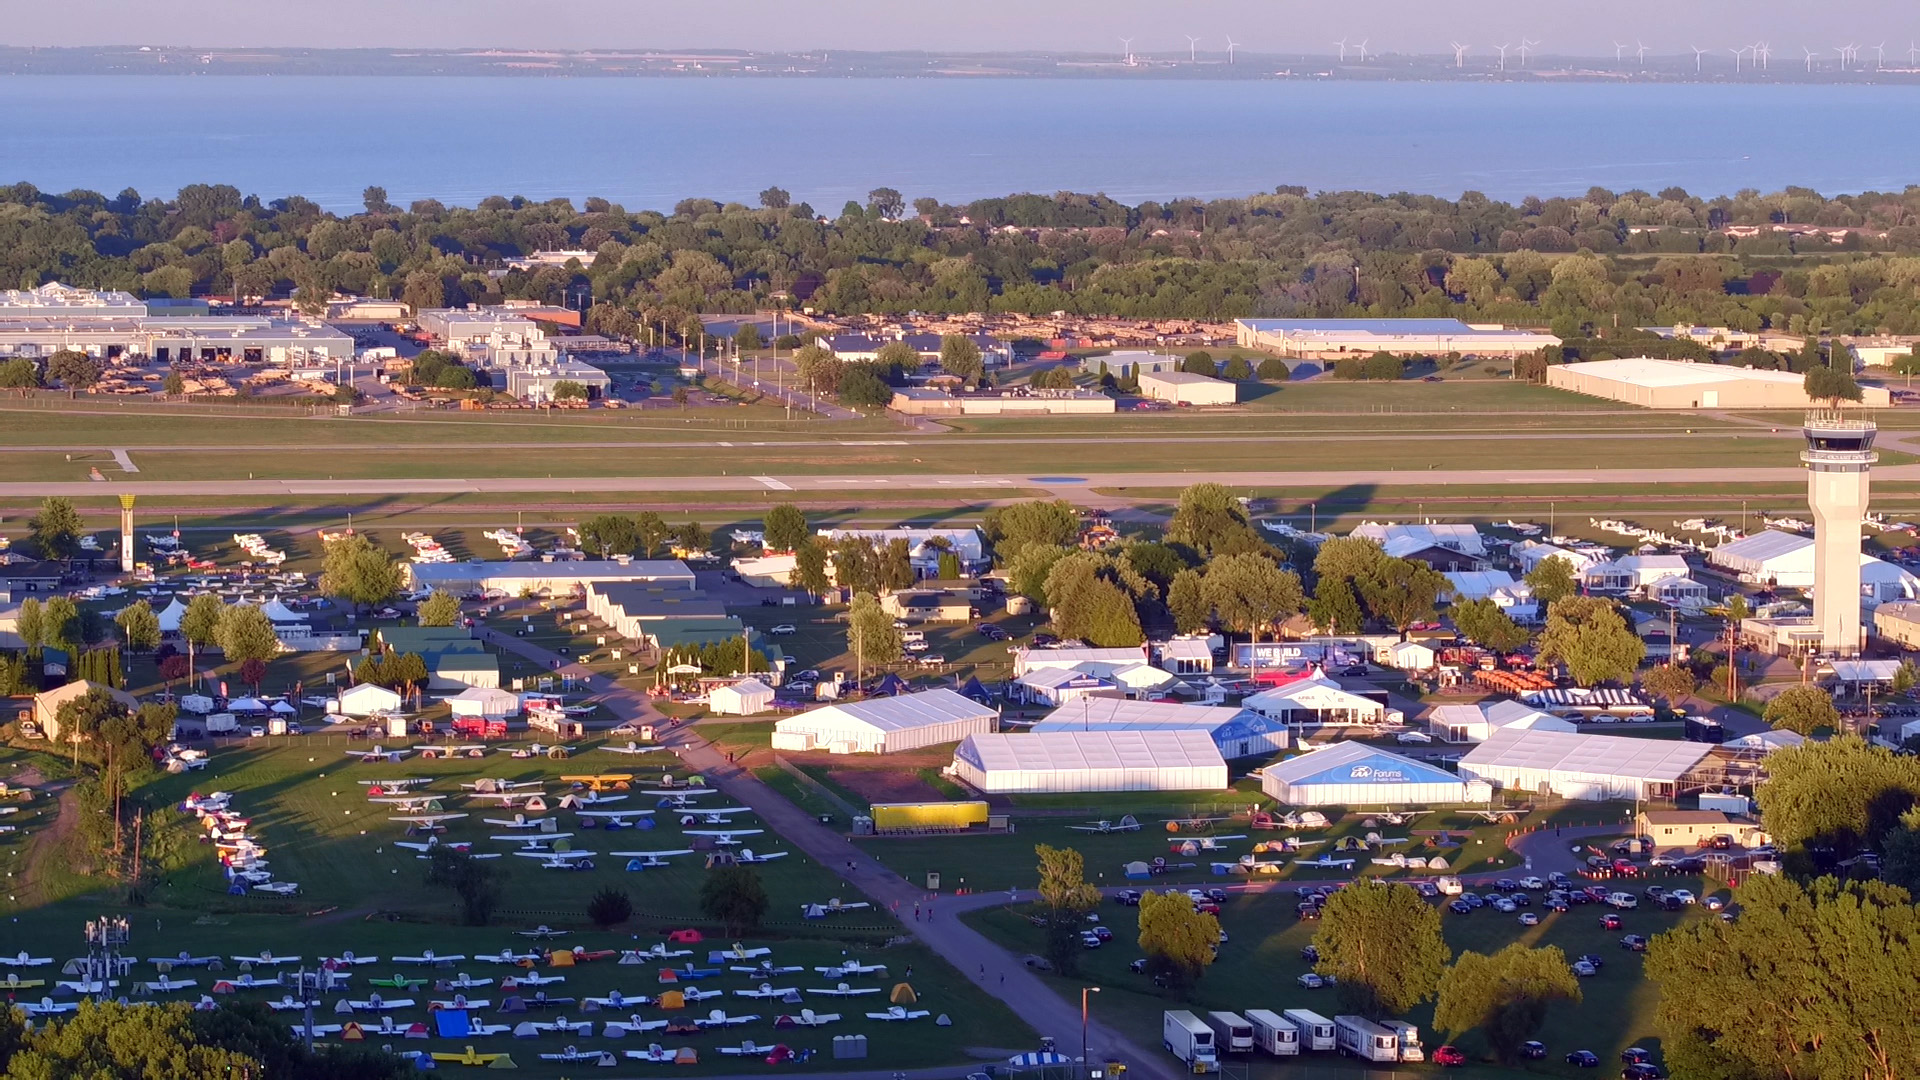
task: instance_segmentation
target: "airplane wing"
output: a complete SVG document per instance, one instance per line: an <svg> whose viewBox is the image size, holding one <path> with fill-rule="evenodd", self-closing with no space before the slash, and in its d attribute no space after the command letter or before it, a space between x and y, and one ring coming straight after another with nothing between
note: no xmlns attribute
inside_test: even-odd
<svg viewBox="0 0 1920 1080"><path fill-rule="evenodd" d="M641 858L645 859L654 858L665 858L693 853L693 849L674 849L670 850L650 851L613 851L608 854L613 857L632 858Z"/></svg>

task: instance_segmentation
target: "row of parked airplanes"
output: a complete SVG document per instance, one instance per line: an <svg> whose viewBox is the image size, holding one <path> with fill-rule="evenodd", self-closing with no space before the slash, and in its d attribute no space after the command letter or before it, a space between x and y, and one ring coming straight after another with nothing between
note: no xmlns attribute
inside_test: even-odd
<svg viewBox="0 0 1920 1080"><path fill-rule="evenodd" d="M397 763L415 752L441 757L480 757L491 751L506 753L517 758L553 756L557 750L563 756L571 755L575 747L537 743L522 747L483 743L461 744L424 744L415 746L389 747L377 744L368 748L347 750L346 755L364 763ZM624 746L602 745L594 749L624 755L636 755L659 752L673 752L671 747L629 741ZM566 713L582 711L591 712L593 707L574 707L557 710Z"/></svg>

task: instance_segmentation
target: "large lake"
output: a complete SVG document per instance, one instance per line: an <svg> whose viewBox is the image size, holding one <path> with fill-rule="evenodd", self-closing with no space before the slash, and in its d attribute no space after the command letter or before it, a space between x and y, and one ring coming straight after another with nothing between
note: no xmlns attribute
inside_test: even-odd
<svg viewBox="0 0 1920 1080"><path fill-rule="evenodd" d="M224 182L268 198L299 193L337 210L356 208L365 185L382 184L396 203L429 196L460 204L491 194L609 198L632 209L665 208L689 194L751 203L762 188L776 183L828 214L879 185L954 202L1014 192L1100 191L1124 200L1242 195L1283 185L1454 196L1470 188L1501 199L1676 185L1702 195L1799 185L1830 193L1901 189L1920 180L1920 88L1897 87L1056 80L600 79L343 77L128 77L17 77L1 80L0 182L27 180L48 191L136 189L148 196L169 195L188 182Z"/></svg>

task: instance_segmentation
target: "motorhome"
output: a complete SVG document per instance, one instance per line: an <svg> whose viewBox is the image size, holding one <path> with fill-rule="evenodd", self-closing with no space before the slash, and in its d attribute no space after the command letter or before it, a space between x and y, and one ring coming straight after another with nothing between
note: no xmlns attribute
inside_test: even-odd
<svg viewBox="0 0 1920 1080"><path fill-rule="evenodd" d="M1255 1047L1275 1056L1296 1056L1301 1052L1299 1032L1291 1021L1269 1010L1253 1009L1243 1014L1253 1029Z"/></svg>
<svg viewBox="0 0 1920 1080"><path fill-rule="evenodd" d="M1187 1066L1195 1074L1214 1072L1218 1066L1213 1029L1190 1012L1183 1010L1167 1010L1163 1017L1163 1046Z"/></svg>
<svg viewBox="0 0 1920 1080"><path fill-rule="evenodd" d="M1218 1054L1249 1053L1254 1049L1254 1032L1250 1023L1243 1017L1228 1011L1209 1011L1203 1019L1215 1033L1215 1049Z"/></svg>
<svg viewBox="0 0 1920 1080"><path fill-rule="evenodd" d="M1303 1009L1288 1009L1281 1014L1294 1024L1299 1033L1300 1044L1306 1050L1312 1051L1333 1050L1336 1044L1332 1022L1316 1013Z"/></svg>
<svg viewBox="0 0 1920 1080"><path fill-rule="evenodd" d="M1341 1053L1376 1062L1398 1062L1400 1058L1397 1034L1390 1030L1356 1015L1338 1015L1333 1020L1337 1047Z"/></svg>

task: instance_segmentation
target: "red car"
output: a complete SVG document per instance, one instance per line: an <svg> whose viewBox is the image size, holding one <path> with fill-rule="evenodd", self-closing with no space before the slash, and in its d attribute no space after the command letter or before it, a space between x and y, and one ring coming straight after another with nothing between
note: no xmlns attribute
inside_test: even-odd
<svg viewBox="0 0 1920 1080"><path fill-rule="evenodd" d="M1620 930L1623 924L1619 916L1615 914L1607 914L1600 917L1600 926L1606 930Z"/></svg>
<svg viewBox="0 0 1920 1080"><path fill-rule="evenodd" d="M1467 1064L1466 1055L1456 1047L1451 1045L1442 1045L1434 1051L1432 1059L1435 1064L1444 1067L1459 1067Z"/></svg>

